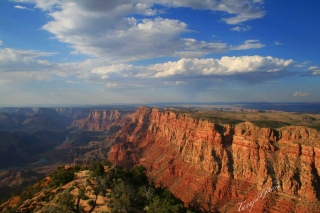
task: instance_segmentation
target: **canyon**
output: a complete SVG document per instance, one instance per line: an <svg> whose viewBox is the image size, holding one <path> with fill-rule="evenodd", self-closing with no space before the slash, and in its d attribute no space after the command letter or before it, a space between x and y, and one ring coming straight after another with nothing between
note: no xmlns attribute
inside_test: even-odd
<svg viewBox="0 0 320 213"><path fill-rule="evenodd" d="M115 122L115 126L122 122L120 130L107 140L110 149L108 157L111 162L121 167L131 167L140 164L146 167L148 175L158 186L168 187L173 194L187 204L206 212L235 212L248 209L245 205L272 187L278 189L255 202L253 208L255 212L319 212L320 188L320 135L317 130L303 126L285 126L277 129L267 128L261 128L249 122L242 122L234 125L213 123L203 119L195 119L188 113L178 113L168 110L162 110L154 108L140 107L131 115L127 114ZM95 129L100 126L107 130L113 123L106 124L97 118L96 122L82 120L81 126L85 126L89 129ZM106 115L94 115L98 118Z"/></svg>
<svg viewBox="0 0 320 213"><path fill-rule="evenodd" d="M282 122L280 127L262 127L246 120L232 120L232 117L216 119L211 116L202 118L196 111L179 109L140 107L134 111L114 109L110 110L100 109L72 109L56 108L52 111L46 111L46 115L54 114L55 122L59 118L64 126L63 131L56 127L50 129L65 135L66 133L71 140L61 146L50 154L60 152L54 165L61 164L85 164L92 158L102 159L107 158L115 165L130 168L136 165L143 165L147 170L148 177L158 186L167 188L187 205L191 206L198 211L207 212L235 212L242 211L263 212L320 212L320 134L316 129L302 125L281 125L286 123ZM301 123L308 117L312 121L318 121L318 115L307 115L301 114ZM32 117L33 122L43 122L37 110L38 115ZM270 114L254 114L261 116L274 116L275 111ZM277 114L283 118L285 114Z"/></svg>

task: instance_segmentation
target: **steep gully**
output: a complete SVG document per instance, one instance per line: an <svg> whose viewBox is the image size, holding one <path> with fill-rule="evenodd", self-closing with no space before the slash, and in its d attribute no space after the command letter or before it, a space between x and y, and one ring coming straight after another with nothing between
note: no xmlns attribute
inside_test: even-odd
<svg viewBox="0 0 320 213"><path fill-rule="evenodd" d="M144 107L140 107L133 113L122 113L118 111L91 111L88 117L76 120L73 125L92 130L108 130L116 126L121 129L112 138L113 145L108 156L111 161L120 166L131 167L138 164L144 165L147 169L147 174L158 186L167 187L178 197L186 203L204 212L234 212L251 210L255 212L319 212L320 200L320 134L315 130L299 126L289 126L278 129L260 128L248 122L241 123L234 126L217 124L204 120L194 119L188 115Z"/></svg>

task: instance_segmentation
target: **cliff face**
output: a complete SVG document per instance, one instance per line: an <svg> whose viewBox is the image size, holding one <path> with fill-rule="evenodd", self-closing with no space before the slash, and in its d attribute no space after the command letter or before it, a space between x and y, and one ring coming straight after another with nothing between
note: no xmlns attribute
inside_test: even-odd
<svg viewBox="0 0 320 213"><path fill-rule="evenodd" d="M88 110L81 108L54 108L57 113L64 116L71 118L74 118L75 119L88 112L90 110Z"/></svg>
<svg viewBox="0 0 320 213"><path fill-rule="evenodd" d="M85 115L83 111L82 115L79 115L79 118L72 123L72 126L76 126L87 130L109 130L111 126L117 126L122 125L128 120L126 119L131 113L119 111L117 110L91 110Z"/></svg>
<svg viewBox="0 0 320 213"><path fill-rule="evenodd" d="M118 165L131 167L136 164L143 164L147 169L148 175L159 185L167 187L177 196L185 202L197 208L201 208L206 211L237 212L251 209L249 202L256 212L287 212L291 211L302 212L306 211L319 212L320 188L320 137L317 131L303 127L295 126L286 127L275 130L267 128L259 128L248 122L238 124L234 126L214 124L204 120L196 120L184 114L179 114L172 112L140 107L123 125L122 129L116 134L116 144L111 148L109 159ZM264 193L267 199L258 196Z"/></svg>

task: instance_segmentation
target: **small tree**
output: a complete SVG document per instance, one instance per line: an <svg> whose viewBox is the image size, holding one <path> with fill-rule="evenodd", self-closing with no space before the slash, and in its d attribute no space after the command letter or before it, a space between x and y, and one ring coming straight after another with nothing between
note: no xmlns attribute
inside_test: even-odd
<svg viewBox="0 0 320 213"><path fill-rule="evenodd" d="M108 185L107 182L106 178L103 178L99 176L96 179L96 180L94 184L91 184L92 191L95 196L94 202L91 208L88 212L91 213L94 209L96 207L96 203L98 196L101 192L105 192L107 188Z"/></svg>
<svg viewBox="0 0 320 213"><path fill-rule="evenodd" d="M75 208L74 207L74 196L66 191L63 192L58 194L56 199L55 202L59 208L59 210L66 212L77 212Z"/></svg>
<svg viewBox="0 0 320 213"><path fill-rule="evenodd" d="M97 163L91 174L91 177L95 177L102 176L104 173L104 167L99 163Z"/></svg>
<svg viewBox="0 0 320 213"><path fill-rule="evenodd" d="M51 179L51 185L56 187L57 186L63 185L69 182L74 180L74 174L73 170L68 171L62 168L57 168L59 169L53 172L49 175Z"/></svg>
<svg viewBox="0 0 320 213"><path fill-rule="evenodd" d="M97 158L92 158L90 161L89 165L89 169L90 171L94 171L94 169L95 169L97 164L99 164L99 162L95 159Z"/></svg>
<svg viewBox="0 0 320 213"><path fill-rule="evenodd" d="M123 194L120 197L115 199L114 202L114 206L113 210L116 212L126 213L127 212L130 210L131 203L130 199L127 195Z"/></svg>

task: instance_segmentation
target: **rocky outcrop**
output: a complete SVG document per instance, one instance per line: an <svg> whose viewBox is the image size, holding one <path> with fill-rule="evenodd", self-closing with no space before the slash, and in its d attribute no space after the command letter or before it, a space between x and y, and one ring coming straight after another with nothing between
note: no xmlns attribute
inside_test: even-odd
<svg viewBox="0 0 320 213"><path fill-rule="evenodd" d="M168 187L174 194L186 203L210 212L218 210L222 212L232 212L248 210L253 206L255 212L288 212L292 211L299 212L309 211L316 212L320 204L320 177L320 137L318 131L300 126L291 126L278 129L260 128L248 122L241 123L234 126L230 125L222 125L211 123L205 120L193 119L190 115L141 107L124 124L121 130L116 134L115 139L116 144L110 150L109 159L118 165L131 167L136 164L143 164L147 169L148 175L160 186ZM265 194L264 199L261 194Z"/></svg>
<svg viewBox="0 0 320 213"><path fill-rule="evenodd" d="M84 146L71 148L69 156L73 162L74 164L81 165L88 165L90 161L94 158L98 160L102 160L108 158L107 152L108 153L110 149L105 143L101 143L100 141L92 141L86 146Z"/></svg>
<svg viewBox="0 0 320 213"><path fill-rule="evenodd" d="M15 187L21 185L21 184L26 182L30 183L34 182L40 178L44 178L42 177L44 176L32 170L28 169L29 170L15 172L10 170L6 171L0 172L0 176L1 180L0 183L0 187Z"/></svg>
<svg viewBox="0 0 320 213"><path fill-rule="evenodd" d="M85 114L86 116L89 110L88 109L78 108L54 108L57 113L66 117L72 118L75 119L79 117L80 117Z"/></svg>
<svg viewBox="0 0 320 213"><path fill-rule="evenodd" d="M35 183L39 178L43 178L44 176L32 170L28 169L29 170L19 171L5 170L0 172L0 192L1 190L0 196L0 200L10 197L12 192L23 189L27 185Z"/></svg>
<svg viewBox="0 0 320 213"><path fill-rule="evenodd" d="M120 126L124 124L130 117L131 113L129 112L120 111L116 110L90 110L87 115L87 116L79 118L80 119L74 120L74 121L72 125L78 127L82 129L91 130L108 130L113 126Z"/></svg>

